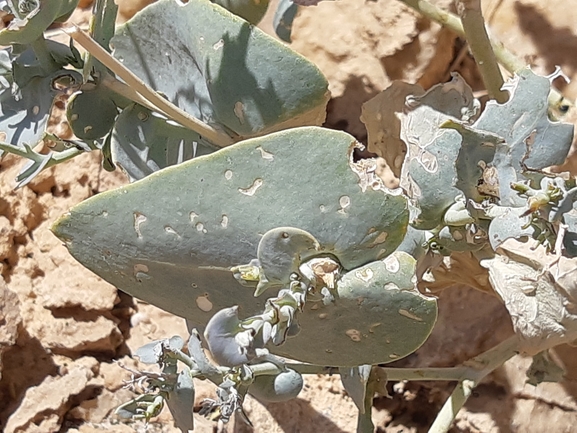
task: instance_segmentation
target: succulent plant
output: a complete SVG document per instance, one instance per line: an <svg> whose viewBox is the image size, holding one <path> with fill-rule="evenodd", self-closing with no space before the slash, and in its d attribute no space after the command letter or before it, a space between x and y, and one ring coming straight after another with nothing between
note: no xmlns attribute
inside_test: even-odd
<svg viewBox="0 0 577 433"><path fill-rule="evenodd" d="M292 288L299 281L317 289L319 299L300 315L299 321L312 321L315 325L301 327L293 345L288 344L275 349L284 355L310 362L321 359L331 353L333 365L352 365L369 362L386 362L409 353L424 341L436 317L435 303L412 290L413 259L398 254L388 258L400 243L406 230L408 214L406 200L400 191L388 190L374 173L374 161L353 162L352 153L357 144L351 135L307 126L248 140L157 173L122 189L101 194L83 203L55 225L54 232L67 243L71 252L95 272L132 294L187 318L192 325L202 329L215 312L226 307L239 306L239 314L247 318L260 311L267 303L253 296L255 288L270 286L266 296L290 297L295 312L304 306ZM399 317L421 330L413 341L411 336L403 335L399 340L410 341L407 348L385 349L385 353L358 350L358 346L374 346L369 342L389 332L380 324ZM331 259L344 284L327 288L329 294L307 273L299 269L314 257ZM334 343L327 337L325 347L318 346L315 328L324 327L323 316L340 315L343 328L336 333ZM310 185L329 185L313 196L303 197L298 192ZM374 275L376 287L383 285L388 289L371 299L372 293L362 288L372 281ZM391 319L380 318L386 309L383 304L399 299L390 308ZM366 297L366 307L346 308L345 303L357 304L360 296ZM355 330L354 325L371 316L375 318L363 329ZM371 267L349 275L343 273L366 264ZM90 246L85 241L83 230L90 231ZM114 226L117 235L112 238L105 234ZM247 259L257 260L256 265L242 266ZM359 362L354 359L362 354L367 358ZM202 199L219 195L218 201ZM186 303L180 302L181 295L191 300ZM305 153L309 156L305 162L299 156ZM382 259L391 261L388 269ZM163 216L158 209L167 209Z"/></svg>
<svg viewBox="0 0 577 433"><path fill-rule="evenodd" d="M69 14L76 2L0 2L18 17L0 36L12 48L0 52L1 127L7 138L0 148L31 160L17 179L22 186L43 169L89 150L102 150L106 167L122 166L133 183L88 199L57 220L52 230L82 264L123 291L187 319L192 332L187 345L181 337L152 342L135 353L143 362L160 364L161 373L137 372L131 385L144 393L119 408L119 415L148 420L168 404L181 430L193 429L194 378L212 380L217 386L217 398L204 400L201 414L227 422L235 412L245 418L241 405L247 392L270 402L295 398L302 387L302 373L338 372L359 410L359 432L372 431L370 409L374 392L386 393L387 378L457 380L459 385L441 413L432 431L446 431L454 414L480 380L517 352L536 356L529 374L532 383L559 378L562 373L543 352L555 345L577 341L575 273L577 256L577 184L570 176L548 170L566 158L573 138L573 126L552 120L547 101L554 75L544 78L522 68L504 88L510 96L507 102L488 101L484 111L460 75L425 92L420 86L397 82L364 105L362 119L368 130L368 150L380 156L400 187L388 188L378 174L378 159L356 155L364 147L347 133L322 128L328 96L327 83L317 67L233 13L207 0L160 0L115 30L113 0L96 2L96 22L89 37L78 30L69 31L90 53L82 60L75 48L45 40L42 34L49 24ZM516 336L455 368L411 371L376 366L401 359L417 350L431 333L437 317L437 300L428 292L452 281L469 283L483 278L451 276L452 263L468 261L480 273L511 314ZM77 139L64 141L45 130L55 96L71 92L65 112ZM257 23L269 2L218 1L237 14ZM276 30L286 40L299 2L282 1L275 19ZM47 155L31 149L47 137L57 144Z"/></svg>

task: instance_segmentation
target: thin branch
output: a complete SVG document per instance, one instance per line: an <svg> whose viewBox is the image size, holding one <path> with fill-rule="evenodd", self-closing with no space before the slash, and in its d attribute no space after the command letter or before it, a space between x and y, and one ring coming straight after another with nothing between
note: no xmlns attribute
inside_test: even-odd
<svg viewBox="0 0 577 433"><path fill-rule="evenodd" d="M380 369L387 375L387 380L394 381L457 381L466 376L467 372L471 369L465 366L459 366L457 367L433 368L409 368L387 367L375 367ZM338 367L323 366L310 364L292 363L286 363L285 367L292 369L302 374L338 374Z"/></svg>
<svg viewBox="0 0 577 433"><path fill-rule="evenodd" d="M519 341L517 335L514 335L493 348L465 362L463 365L469 369L460 380L453 392L442 407L428 433L446 433L460 410L464 405L475 387L489 374L518 353L518 347Z"/></svg>
<svg viewBox="0 0 577 433"><path fill-rule="evenodd" d="M374 386L368 383L363 403L364 407L363 411L359 410L357 416L357 426L356 433L372 433L376 430L372 419L372 411L374 392Z"/></svg>
<svg viewBox="0 0 577 433"><path fill-rule="evenodd" d="M500 103L505 103L508 99L508 93L500 88L505 84L489 39L481 9L481 4L480 0L460 0L457 4L466 38L472 53L475 59L484 82L490 97Z"/></svg>
<svg viewBox="0 0 577 433"><path fill-rule="evenodd" d="M451 30L463 38L465 34L460 18L455 15L442 9L435 5L425 0L400 0L401 2L414 9L422 15L434 21Z"/></svg>
<svg viewBox="0 0 577 433"><path fill-rule="evenodd" d="M187 113L161 96L115 58L107 52L86 33L76 26L75 27L64 29L64 31L93 56L112 71L153 106L155 110L165 115L183 126L196 132L213 143L221 147L227 146L233 143L233 139L226 133L219 131L204 123Z"/></svg>
<svg viewBox="0 0 577 433"><path fill-rule="evenodd" d="M157 107L135 90L131 87L109 74L107 73L100 78L100 84L101 84L113 92L129 100L130 101L135 102L153 111L160 111Z"/></svg>
<svg viewBox="0 0 577 433"><path fill-rule="evenodd" d="M448 12L425 0L398 0L400 1L418 12L422 15L438 23L452 31L462 38L465 38L465 31L459 17L452 13ZM512 74L526 66L525 62L506 49L500 41L489 35L491 45L498 62L509 72ZM567 99L555 88L551 88L549 99L550 105L570 107L574 104Z"/></svg>
<svg viewBox="0 0 577 433"><path fill-rule="evenodd" d="M399 0L424 16L438 23L452 31L462 38L466 39L466 33L460 18L456 15L450 12L444 10L426 0ZM513 73L523 68L526 64L505 48L501 42L489 36L490 43L499 63L503 65L508 72Z"/></svg>
<svg viewBox="0 0 577 433"><path fill-rule="evenodd" d="M25 145L24 148L7 143L0 143L0 150L31 160L38 163L43 162L44 158L49 158L49 159L44 168L48 168L69 160L80 154L85 153L84 150L74 147L69 148L59 152L51 152L47 154L41 154L34 152L30 146Z"/></svg>
<svg viewBox="0 0 577 433"><path fill-rule="evenodd" d="M458 381L474 373L470 366L464 366L433 368L409 368L387 367L378 367L387 375L387 380L394 381ZM338 368L334 367L323 366L307 364L291 363L286 363L285 367L292 369L302 374L338 374ZM274 374L274 369L271 365L271 373L268 374Z"/></svg>
<svg viewBox="0 0 577 433"><path fill-rule="evenodd" d="M463 380L458 383L456 387L439 412L433 424L429 430L429 433L447 433L460 409L463 407L475 386L474 382L469 380Z"/></svg>
<svg viewBox="0 0 577 433"><path fill-rule="evenodd" d="M118 8L114 0L97 0L93 6L93 15L90 21L89 30L90 37L108 52L110 52L110 40L114 34L116 20ZM101 63L96 60L90 52L87 52L83 73L85 82L87 82L94 69L101 75L107 74L107 70Z"/></svg>

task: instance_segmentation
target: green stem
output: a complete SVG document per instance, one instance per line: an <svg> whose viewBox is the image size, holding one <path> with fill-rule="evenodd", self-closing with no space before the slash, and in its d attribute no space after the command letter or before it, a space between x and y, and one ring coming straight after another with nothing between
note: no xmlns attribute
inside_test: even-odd
<svg viewBox="0 0 577 433"><path fill-rule="evenodd" d="M110 52L110 41L114 34L115 28L115 24L118 8L114 0L97 0L93 7L93 15L90 21L89 33L96 42L107 51ZM107 72L105 67L88 51L86 57L84 72L84 80L87 81L94 70L98 72L102 75Z"/></svg>
<svg viewBox="0 0 577 433"><path fill-rule="evenodd" d="M6 143L0 143L0 150L8 152L23 158L26 158L36 162L42 162L43 157L44 158L48 156L39 154L35 152L30 148L28 149ZM85 153L84 150L73 147L59 152L52 152L48 155L50 159L46 164L45 169L69 160L80 154Z"/></svg>
<svg viewBox="0 0 577 433"><path fill-rule="evenodd" d="M84 150L77 148L70 148L63 151L57 153L53 153L51 156L50 161L46 164L45 169L53 166L67 161L85 152Z"/></svg>
<svg viewBox="0 0 577 433"><path fill-rule="evenodd" d="M427 1L423 0L399 0L401 1L418 12L422 15L436 22L458 34L459 36L464 37L465 33L460 19L455 15L442 9Z"/></svg>
<svg viewBox="0 0 577 433"><path fill-rule="evenodd" d="M422 15L442 25L455 33L460 37L465 38L465 31L462 23L458 16L442 9L426 0L398 0L400 1L418 12ZM493 37L489 36L490 43L497 60L506 70L512 74L521 69L526 67L526 63L507 50L502 43ZM568 108L574 105L568 100L556 89L552 87L549 97L550 104L557 107L564 106Z"/></svg>
<svg viewBox="0 0 577 433"><path fill-rule="evenodd" d="M388 380L393 381L458 381L465 377L472 374L471 368L466 366L457 366L459 367L437 368L419 368L373 367L378 368L384 372ZM295 363L287 363L283 365L301 374L338 374L338 368L318 365ZM281 373L283 370L279 365L269 362L265 362L249 366L255 376L264 375L273 375ZM226 372L228 367L218 367L222 372ZM189 364L185 362L191 369L194 368L193 364Z"/></svg>
<svg viewBox="0 0 577 433"><path fill-rule="evenodd" d="M385 373L388 380L395 381L457 381L468 371L468 367L458 366L459 367L437 368L424 368L418 369L382 367L381 368Z"/></svg>
<svg viewBox="0 0 577 433"><path fill-rule="evenodd" d="M374 391L372 386L368 382L367 389L365 394L364 403L364 410L362 411L359 410L357 417L357 433L373 433L375 430L374 424L372 421L372 411Z"/></svg>
<svg viewBox="0 0 577 433"><path fill-rule="evenodd" d="M382 392L382 388L387 383L381 371L377 370L380 367L372 367L369 376L367 383L366 381L364 399L362 408L359 408L359 412L357 416L357 433L372 433L376 430L372 419L373 398L376 393Z"/></svg>
<svg viewBox="0 0 577 433"><path fill-rule="evenodd" d="M429 430L429 433L444 433L448 432L453 422L459 411L464 405L475 386L474 382L469 380L463 380L458 383L455 389L442 408L439 412L433 424Z"/></svg>
<svg viewBox="0 0 577 433"><path fill-rule="evenodd" d="M498 62L509 72L513 74L517 71L526 67L526 63L517 57L512 53L505 48L502 42L493 38L489 37L492 49L496 57Z"/></svg>
<svg viewBox="0 0 577 433"><path fill-rule="evenodd" d="M274 375L282 373L283 369L279 366L271 362L266 362L258 364L250 365L250 368L254 376L267 375Z"/></svg>
<svg viewBox="0 0 577 433"><path fill-rule="evenodd" d="M386 375L388 380L395 381L407 380L410 381L458 381L470 371L470 367L460 366L459 367L439 368L408 368L386 367L379 367ZM338 368L334 367L323 366L307 364L286 363L285 366L302 374L338 374Z"/></svg>
<svg viewBox="0 0 577 433"><path fill-rule="evenodd" d="M177 349L172 349L168 352L168 356L180 361L187 365L191 371L194 370L198 370L198 367L195 361L189 356L182 351Z"/></svg>
<svg viewBox="0 0 577 433"><path fill-rule="evenodd" d="M117 15L118 7L114 0L97 0L93 9L94 13L90 23L90 35L94 38L96 42L106 50L110 52L110 41L114 35L115 29L115 24Z"/></svg>
<svg viewBox="0 0 577 433"><path fill-rule="evenodd" d="M461 18L467 42L475 59L484 82L490 97L500 103L505 103L508 99L508 93L500 88L505 84L489 39L481 9L481 4L480 0L460 0L457 4L460 11Z"/></svg>
<svg viewBox="0 0 577 433"><path fill-rule="evenodd" d="M475 387L489 374L518 353L518 337L515 335L491 349L467 361L463 365L468 368L464 375L460 379L458 385L443 406L430 429L428 433L446 433L460 410L464 405Z"/></svg>

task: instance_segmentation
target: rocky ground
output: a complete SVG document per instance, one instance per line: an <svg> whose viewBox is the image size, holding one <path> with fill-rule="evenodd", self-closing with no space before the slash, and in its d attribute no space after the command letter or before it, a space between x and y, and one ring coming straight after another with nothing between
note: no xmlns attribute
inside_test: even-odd
<svg viewBox="0 0 577 433"><path fill-rule="evenodd" d="M0 428L6 432L176 432L166 411L146 428L141 422L122 423L112 415L115 408L133 395L122 384L131 374L121 367L139 368L129 354L146 342L176 334L187 335L183 320L123 294L76 263L48 229L54 220L79 201L127 182L121 174L102 171L98 154L87 154L45 172L25 188L14 190L14 180L23 162L9 156L0 161ZM329 79L331 94L327 126L346 130L364 141L367 135L359 118L361 104L398 79L419 83L425 88L449 78L450 71L459 71L478 92L483 89L471 57L455 35L422 18L394 0L362 1L326 2L302 12L295 22L293 47L316 63ZM475 392L457 418L453 432L569 432L577 422L576 349L561 345L552 353L568 370L563 382L534 387L525 383L524 373L530 361L517 356L491 375ZM566 96L574 100L577 95L577 33L577 1L487 0L483 4L492 32L539 73L551 73L557 64L574 80L566 86L559 83ZM496 344L512 333L509 315L496 297L458 286L440 293L440 319L429 341L415 353L397 364L405 366L452 366ZM251 428L238 419L223 427L197 416L197 432L321 432L350 433L356 431L355 408L336 377L307 377L305 388L298 398L286 404L262 404L249 397L245 408L255 428ZM445 383L389 383L390 398L375 398L373 414L379 432L425 432L453 386ZM118 0L124 20L151 1ZM211 385L199 384L195 407L212 392ZM70 20L85 24L90 10L79 8ZM67 135L65 123L57 117L51 126L62 135ZM450 8L452 1L438 0L439 4ZM574 168L573 158L565 167ZM86 9L91 1L80 2Z"/></svg>

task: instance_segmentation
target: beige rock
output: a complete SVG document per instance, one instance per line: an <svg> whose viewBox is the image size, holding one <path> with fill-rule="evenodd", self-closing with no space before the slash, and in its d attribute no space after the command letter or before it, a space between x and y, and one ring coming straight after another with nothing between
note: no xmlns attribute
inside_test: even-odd
<svg viewBox="0 0 577 433"><path fill-rule="evenodd" d="M91 371L95 378L91 379L92 384L99 373L100 368L100 364L94 357L88 356L84 356L74 360L68 357L60 355L55 354L53 358L54 362L58 367L58 374L62 376L66 375L74 368L84 368Z"/></svg>
<svg viewBox="0 0 577 433"><path fill-rule="evenodd" d="M57 433L61 427L61 423L60 416L56 414L51 414L42 418L38 423L39 424L34 423L30 424L22 431L28 433Z"/></svg>
<svg viewBox="0 0 577 433"><path fill-rule="evenodd" d="M443 80L448 73L447 67L452 57L452 46L455 36L445 31L438 25L421 18L411 9L396 0L384 0L377 2L360 2L353 0L346 0L337 2L322 2L315 7L303 8L295 20L293 27L293 42L290 46L315 63L327 78L333 99L329 104L327 123L347 130L358 138L366 137L366 131L359 119L362 103L390 85L392 80L403 79L413 83L419 83L426 87ZM435 3L446 6L451 2L444 0Z"/></svg>
<svg viewBox="0 0 577 433"><path fill-rule="evenodd" d="M83 310L110 311L118 300L116 288L95 275L90 271L74 261L68 254L65 262L58 266L51 262L42 267L43 272L50 271L50 276L34 283L34 291L44 307L52 309L81 307ZM62 255L67 254L64 247L59 245L53 250L61 250ZM61 251L55 251L56 255Z"/></svg>
<svg viewBox="0 0 577 433"><path fill-rule="evenodd" d="M23 314L25 318L28 331L32 335L40 340L45 347L62 353L75 352L101 352L114 353L124 339L117 326L111 319L97 313L91 313L78 309L74 310L72 314L65 317L55 317L47 310L36 305L28 308Z"/></svg>
<svg viewBox="0 0 577 433"><path fill-rule="evenodd" d="M136 321L131 329L131 337L127 344L133 353L142 346L152 341L171 337L175 335L179 335L186 340L188 336L185 320L177 317L151 305L138 301L137 308L140 319Z"/></svg>
<svg viewBox="0 0 577 433"><path fill-rule="evenodd" d="M145 367L145 364L140 363L134 358L126 356L115 362L102 362L100 365L100 369L99 374L103 381L103 386L110 391L115 391L121 389L124 385L123 381L130 379L130 374L127 369L121 367L123 366L134 370Z"/></svg>
<svg viewBox="0 0 577 433"><path fill-rule="evenodd" d="M338 376L326 377L308 376L304 376L305 382L304 388L298 398L284 403L262 403L248 395L245 401L245 409L249 418L254 425L260 427L255 431L273 433L283 433L288 431L311 432L354 432L356 428L356 407L350 397L346 396ZM254 431L236 416L233 430L238 433L248 433Z"/></svg>
<svg viewBox="0 0 577 433"><path fill-rule="evenodd" d="M95 425L85 424L81 425L78 429L69 429L67 433L100 433L104 432L125 433L134 433L135 429L131 426L120 423L116 423L112 424L110 422L106 422L99 425Z"/></svg>
<svg viewBox="0 0 577 433"><path fill-rule="evenodd" d="M557 65L561 67L565 73L571 77L577 75L577 66L571 56L566 55L574 49L573 35L575 22L577 21L577 8L569 7L568 1L556 0L551 0L544 2L537 0L485 0L483 4L484 14L487 18L492 33L512 52L534 68L540 74L551 74ZM564 89L567 96L573 99L577 96L577 82L573 81Z"/></svg>
<svg viewBox="0 0 577 433"><path fill-rule="evenodd" d="M93 423L102 423L107 417L112 415L114 411L122 404L134 398L135 394L125 388L114 392L105 389L95 398L90 400L86 400L80 403L81 404L68 412L68 416L75 419Z"/></svg>
<svg viewBox="0 0 577 433"><path fill-rule="evenodd" d="M200 410L202 403L203 399L215 399L216 393L216 386L211 382L207 380L195 380L195 397L194 406L195 410Z"/></svg>
<svg viewBox="0 0 577 433"><path fill-rule="evenodd" d="M0 216L0 238L2 241L0 244L0 260L14 261L13 254L14 253L13 244L14 234L12 230L12 225L9 219L4 216Z"/></svg>
<svg viewBox="0 0 577 433"><path fill-rule="evenodd" d="M113 308L118 299L116 288L101 279L74 260L63 245L49 230L50 222L45 220L34 232L33 241L27 243L24 247L25 254L19 259L19 266L12 272L12 277L21 283L14 287L21 296L34 297L45 307L52 310L56 309L80 307L85 310L92 310L107 311Z"/></svg>
<svg viewBox="0 0 577 433"><path fill-rule="evenodd" d="M400 366L414 367L423 366L454 366L496 345L513 334L511 319L503 303L495 296L491 296L480 291L461 286L454 286L439 293L439 316L435 327L429 339L414 354L401 361Z"/></svg>
<svg viewBox="0 0 577 433"><path fill-rule="evenodd" d="M525 372L531 363L531 359L518 356L509 361L480 386L476 390L464 409L459 413L455 425L459 431L474 431L492 433L499 433L505 431L515 431L531 433L538 433L546 431L563 432L572 431L577 419L575 404L575 387L570 379L559 383L543 383L536 386L526 384ZM572 359L577 359L575 348L571 354Z"/></svg>
<svg viewBox="0 0 577 433"><path fill-rule="evenodd" d="M55 377L49 376L39 385L28 389L22 402L16 411L9 418L4 429L5 433L12 433L28 431L35 431L33 424L42 422L39 427L43 433L59 431L62 417L67 412L71 396L76 395L83 391L94 374L90 368L82 365L71 367L67 374Z"/></svg>
<svg viewBox="0 0 577 433"><path fill-rule="evenodd" d="M116 288L107 283L84 268L78 268L77 263L72 266L65 266L56 268L52 274L53 278L43 280L41 285L35 286L35 293L41 300L43 306L50 309L69 308L79 307L85 310L107 311L112 309L118 298ZM78 271L74 278L70 278L70 271Z"/></svg>
<svg viewBox="0 0 577 433"><path fill-rule="evenodd" d="M19 302L16 294L7 289L6 285L2 277L0 275L0 381L2 378L2 354L10 347L15 344L18 337L19 330L22 320L20 313Z"/></svg>

